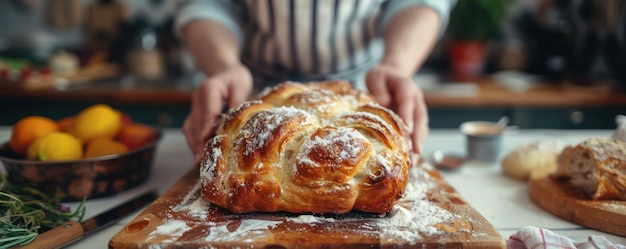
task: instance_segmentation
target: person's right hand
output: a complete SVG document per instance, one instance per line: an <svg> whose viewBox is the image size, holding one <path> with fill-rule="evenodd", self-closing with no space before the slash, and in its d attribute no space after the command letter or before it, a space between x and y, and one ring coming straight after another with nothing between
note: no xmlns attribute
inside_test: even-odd
<svg viewBox="0 0 626 249"><path fill-rule="evenodd" d="M241 64L238 64L227 68L221 72L209 76L195 91L191 97L191 107L190 112L183 125L183 132L196 160L196 164L200 162L202 158L204 149L206 143L213 134L217 119L218 119L225 104L230 108L235 106L247 100L252 90L253 83L251 74L248 68Z"/></svg>

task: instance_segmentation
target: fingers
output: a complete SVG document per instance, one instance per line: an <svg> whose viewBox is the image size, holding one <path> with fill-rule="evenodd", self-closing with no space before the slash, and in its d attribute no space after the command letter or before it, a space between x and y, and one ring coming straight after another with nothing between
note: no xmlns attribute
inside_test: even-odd
<svg viewBox="0 0 626 249"><path fill-rule="evenodd" d="M413 130L414 126L414 117L416 105L417 98L416 94L417 90L416 87L411 80L403 79L395 79L395 83L389 85L394 88L392 90L394 93L394 103L397 108L397 112L400 117L405 121L407 126L408 126L409 130Z"/></svg>
<svg viewBox="0 0 626 249"><path fill-rule="evenodd" d="M196 140L192 138L196 137L194 129L192 125L194 123L191 119L191 116L188 116L185 120L183 124L182 130L185 137L188 145L194 155L196 154L197 147Z"/></svg>
<svg viewBox="0 0 626 249"><path fill-rule="evenodd" d="M228 95L230 96L229 101L229 107L233 107L247 100L249 96L252 91L252 77L249 74L243 75L239 82L234 82L228 86Z"/></svg>
<svg viewBox="0 0 626 249"><path fill-rule="evenodd" d="M192 152L195 158L195 165L199 165L203 155L204 144L203 144L199 134L193 124L198 123L193 121L191 117L187 117L183 125L183 132L186 138L187 143Z"/></svg>
<svg viewBox="0 0 626 249"><path fill-rule="evenodd" d="M200 161L204 149L205 143L212 134L213 132L213 128L223 106L224 100L224 90L221 90L219 86L220 84L213 79L207 79L192 95L190 112L183 125L183 131L186 137L187 142L192 152L196 157L196 164Z"/></svg>
<svg viewBox="0 0 626 249"><path fill-rule="evenodd" d="M245 101L252 90L252 77L248 69L242 66L237 67L233 67L219 74L205 80L192 95L190 112L183 125L183 131L186 137L188 144L196 158L196 163L200 162L202 158L204 149L206 143L214 133L214 128L226 102L231 107Z"/></svg>
<svg viewBox="0 0 626 249"><path fill-rule="evenodd" d="M416 86L414 84L412 80L405 80L404 84L399 84L397 95L398 115L406 122L408 127L411 132L411 138L413 145L413 151L419 154L421 152L429 131L428 122L428 114L422 91Z"/></svg>
<svg viewBox="0 0 626 249"><path fill-rule="evenodd" d="M379 103L383 106L389 107L391 105L391 101L392 97L389 91L386 80L385 74L381 69L373 68L366 76L366 84L370 92L374 97L378 103Z"/></svg>
<svg viewBox="0 0 626 249"><path fill-rule="evenodd" d="M187 139L186 139L189 146L193 153L196 154L198 151L199 144L201 131L197 125L199 122L203 122L201 119L202 116L198 114L204 112L200 110L203 105L198 102L201 98L197 96L201 93L199 92L194 92L191 97L191 102L190 113L185 120L183 127L183 131Z"/></svg>
<svg viewBox="0 0 626 249"><path fill-rule="evenodd" d="M411 138L413 145L413 151L418 154L420 154L429 132L428 121L428 115L426 106L424 100L423 92L416 86L412 80L408 79L403 79L401 82L399 81L393 84L388 84L395 87L393 90L398 114L406 123L411 133Z"/></svg>
<svg viewBox="0 0 626 249"><path fill-rule="evenodd" d="M372 94L380 104L393 109L406 124L411 133L411 139L413 146L413 151L417 154L421 153L424 144L429 132L427 110L424 98L423 93L411 78L400 73L393 68L382 66L378 66L369 71L366 77L367 86Z"/></svg>
<svg viewBox="0 0 626 249"><path fill-rule="evenodd" d="M204 96L200 95L201 99L197 101L201 105L197 114L199 116L197 120L199 122L195 124L200 130L199 137L201 141L200 149L203 149L205 143L213 134L215 123L219 116L228 97L226 89L221 84L218 79L213 79L208 81L198 90L205 95Z"/></svg>
<svg viewBox="0 0 626 249"><path fill-rule="evenodd" d="M415 113L413 117L414 122L414 126L412 132L412 141L414 145L413 147L414 153L421 154L429 132L429 120L426 105L423 96L423 92L418 88L416 88L415 108L414 109Z"/></svg>

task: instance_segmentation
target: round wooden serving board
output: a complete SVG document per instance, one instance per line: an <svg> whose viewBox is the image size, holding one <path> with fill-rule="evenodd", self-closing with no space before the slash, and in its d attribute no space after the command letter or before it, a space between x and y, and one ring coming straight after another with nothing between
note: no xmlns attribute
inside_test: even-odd
<svg viewBox="0 0 626 249"><path fill-rule="evenodd" d="M577 224L598 230L622 236L626 236L626 201L608 201L590 200L576 194L566 188L566 183L555 180L549 174L541 173L539 174L533 174L529 182L529 195L531 199L543 209L559 217Z"/></svg>

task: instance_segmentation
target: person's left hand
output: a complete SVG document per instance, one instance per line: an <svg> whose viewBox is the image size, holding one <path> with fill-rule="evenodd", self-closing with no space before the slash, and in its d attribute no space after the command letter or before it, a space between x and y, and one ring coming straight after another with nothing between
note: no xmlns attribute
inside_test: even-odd
<svg viewBox="0 0 626 249"><path fill-rule="evenodd" d="M411 137L413 144L413 151L418 154L422 152L422 147L429 133L428 120L428 116L425 101L424 103L423 93L414 81L411 74L408 75L400 70L391 66L382 64L370 69L366 76L366 83L370 92L381 105L390 108L398 114L408 126L411 131Z"/></svg>

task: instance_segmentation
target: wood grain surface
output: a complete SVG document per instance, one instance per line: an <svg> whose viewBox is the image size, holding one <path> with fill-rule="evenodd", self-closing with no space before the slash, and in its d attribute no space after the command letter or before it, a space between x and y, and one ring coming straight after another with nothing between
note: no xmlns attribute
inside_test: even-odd
<svg viewBox="0 0 626 249"><path fill-rule="evenodd" d="M27 244L23 246L19 247L15 247L14 249L28 249L51 248L60 248L65 245L73 241L80 239L84 234L84 230L80 223L76 221L70 221L53 228L46 232L39 234L34 240Z"/></svg>
<svg viewBox="0 0 626 249"><path fill-rule="evenodd" d="M566 182L562 182L552 178L549 174L533 172L529 184L529 195L531 199L543 209L561 218L580 225L594 229L622 236L626 236L626 201L598 200L590 200L576 193L569 188Z"/></svg>
<svg viewBox="0 0 626 249"><path fill-rule="evenodd" d="M188 173L158 199L130 222L109 241L109 248L295 248L391 248L506 248L505 241L490 223L469 204L444 180L439 172L429 167L419 167L427 177L423 179L410 179L414 181L430 181L424 198L410 204L416 209L428 209L430 204L446 210L453 216L447 221L425 226L423 231L403 230L404 223L401 215L398 222L384 223L389 217L371 214L354 212L345 215L323 216L282 213L266 213L234 214L209 204L199 211L197 203L202 201L199 191L199 174L196 169ZM424 222L431 217L420 216ZM195 209L179 208L195 206Z"/></svg>

